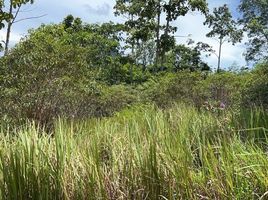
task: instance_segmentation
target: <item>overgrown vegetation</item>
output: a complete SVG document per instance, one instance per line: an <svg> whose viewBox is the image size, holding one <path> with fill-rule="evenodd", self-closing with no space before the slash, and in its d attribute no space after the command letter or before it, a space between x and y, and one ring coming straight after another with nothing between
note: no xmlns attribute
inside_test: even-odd
<svg viewBox="0 0 268 200"><path fill-rule="evenodd" d="M268 3L264 1L256 1L242 0L239 7L242 19L234 19L227 5L215 8L212 15L205 0L159 0L155 1L133 0L116 0L115 16L128 16L124 24L116 24L112 22L100 24L89 24L71 15L66 16L61 23L45 25L32 29L14 47L9 48L9 39L13 23L23 6L35 2L27 0L0 0L0 31L7 25L7 39L2 45L4 53L0 60L0 192L2 199L183 199L267 199L268 134L268 93L267 28ZM206 36L219 39L219 52L214 51L211 46L203 42L189 40L187 44L177 44L175 35L179 30L173 23L192 11L199 12L206 17L205 23L212 29ZM239 43L242 39L243 31L248 34L249 40L245 60L255 62L253 67L229 70L221 65L222 58L221 51L224 42ZM217 71L213 71L203 58L215 54L218 59Z"/></svg>
<svg viewBox="0 0 268 200"><path fill-rule="evenodd" d="M125 110L111 118L74 122L76 121L57 120L53 136L49 136L33 124L25 126L16 132L16 136L11 137L9 132L2 132L0 147L1 169L0 188L2 199L205 199L266 199L265 193L268 185L266 180L268 160L266 153L267 145L267 137L268 115L261 110L253 110L242 113L236 113L221 111L214 112L203 109L199 112L193 106L179 105L173 105L170 109L162 110L152 106L138 106Z"/></svg>

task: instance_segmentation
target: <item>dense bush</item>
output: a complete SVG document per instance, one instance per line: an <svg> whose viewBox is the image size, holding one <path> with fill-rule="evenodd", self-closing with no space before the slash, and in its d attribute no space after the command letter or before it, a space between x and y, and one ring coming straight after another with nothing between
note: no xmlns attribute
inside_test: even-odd
<svg viewBox="0 0 268 200"><path fill-rule="evenodd" d="M141 84L147 81L151 74L147 71L149 70L144 70L141 66L134 64L128 63L124 63L123 64L121 60L113 60L115 61L108 66L108 67L103 69L103 73L101 74L100 79L101 80L109 85L121 84L124 83L129 84L133 84L138 85L136 84Z"/></svg>
<svg viewBox="0 0 268 200"><path fill-rule="evenodd" d="M152 101L157 105L161 107L169 107L173 102L178 101L184 101L188 103L192 103L196 101L194 91L198 84L204 79L206 75L200 72L181 71L177 73L171 73L161 74L151 79L147 82L141 87L143 91L143 98L147 101Z"/></svg>
<svg viewBox="0 0 268 200"><path fill-rule="evenodd" d="M174 102L179 101L183 101L200 107L205 103L203 102L208 102L212 104L216 104L221 102L230 107L239 107L242 102L242 92L251 78L251 74L249 73L238 74L229 72L214 73L181 71L177 73L167 74L152 79L144 85L143 90L145 98L155 102L157 106L163 107L170 106Z"/></svg>
<svg viewBox="0 0 268 200"><path fill-rule="evenodd" d="M242 92L246 86L246 85L250 78L250 74L246 73L238 73L238 74L230 72L222 72L220 73L210 74L208 77L200 82L195 89L196 98L197 98L201 99L204 103L204 101L210 102L216 104L221 102L222 103L229 107L235 107L237 108L241 106L242 100Z"/></svg>
<svg viewBox="0 0 268 200"><path fill-rule="evenodd" d="M42 124L47 124L52 122L55 117L60 116L81 118L90 117L97 117L110 115L115 111L125 106L129 103L133 102L133 97L130 90L123 86L113 87L107 89L106 82L102 77L117 59L116 52L117 41L105 37L89 31L82 30L77 32L73 32L62 25L50 25L46 26L42 26L36 30L32 30L17 46L10 51L9 55L0 59L1 64L0 91L1 96L0 109L1 115L13 120L15 123L23 119L35 120ZM115 83L121 83L125 80L123 80ZM108 84L112 80L107 80Z"/></svg>
<svg viewBox="0 0 268 200"><path fill-rule="evenodd" d="M133 104L138 102L139 100L139 96L136 90L131 87L132 86L118 85L114 85L112 86L103 86L101 89L101 93L97 99L96 100L94 104L90 104L95 108L88 109L88 113L91 113L91 116L100 117L112 116L115 112L121 111L123 109L128 107ZM86 113L81 117L87 117Z"/></svg>
<svg viewBox="0 0 268 200"><path fill-rule="evenodd" d="M203 63L197 50L194 51L185 47L179 47L177 54L172 54L166 69L164 67L156 68L152 65L146 67L137 62L127 55L120 53L120 39L118 32L120 28L112 23L100 26L96 25L84 25L77 19L70 22L65 21L61 24L55 25L43 25L35 30L31 30L27 36L10 51L8 55L0 58L0 93L1 97L0 108L1 120L8 124L12 122L17 123L26 119L37 121L42 124L51 124L56 117L61 116L68 118L80 118L110 116L114 113L138 101L146 103L151 102L162 108L170 107L175 102L184 102L201 108L204 104L217 105L221 103L225 106L234 108L258 106L268 107L268 75L267 64L261 64L250 72L226 72L216 73L200 70ZM184 50L183 62L175 58ZM110 32L106 30L107 26L111 28ZM178 68L177 70L169 70L173 67ZM196 57L192 57L193 52ZM196 66L191 69L191 65Z"/></svg>
<svg viewBox="0 0 268 200"><path fill-rule="evenodd" d="M256 66L256 67L252 72L248 82L247 82L246 86L243 91L242 95L243 95L243 104L249 107L252 106L262 106L268 109L268 65L267 63L263 63Z"/></svg>

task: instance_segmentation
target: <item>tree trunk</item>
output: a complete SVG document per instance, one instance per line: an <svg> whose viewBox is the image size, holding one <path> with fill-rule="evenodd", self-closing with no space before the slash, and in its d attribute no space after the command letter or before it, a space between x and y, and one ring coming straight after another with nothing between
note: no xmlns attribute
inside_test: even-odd
<svg viewBox="0 0 268 200"><path fill-rule="evenodd" d="M6 36L5 45L4 51L4 55L7 55L9 50L9 46L10 38L11 29L13 22L11 17L8 21ZM13 5L12 1L10 1L9 14L10 15L12 15L13 9Z"/></svg>
<svg viewBox="0 0 268 200"><path fill-rule="evenodd" d="M167 38L169 34L170 23L171 19L171 13L170 9L172 5L171 6L172 1L170 0L169 1L168 6L169 6L167 10L166 23L166 25L164 33L165 37ZM165 54L166 52L164 51L162 52L161 53L161 67L163 67L165 60Z"/></svg>
<svg viewBox="0 0 268 200"><path fill-rule="evenodd" d="M135 58L135 40L132 35L131 44L131 58L132 58L130 70L130 81L132 85L133 79L133 73ZM132 13L131 18L132 24L134 20L134 17Z"/></svg>
<svg viewBox="0 0 268 200"><path fill-rule="evenodd" d="M219 50L218 60L217 73L221 72L220 71L221 65L221 57L222 49L223 39L220 39L220 43Z"/></svg>
<svg viewBox="0 0 268 200"><path fill-rule="evenodd" d="M142 48L142 50L143 56L142 54L143 60L142 58L143 67L143 71L147 70L146 69L147 63L147 59L146 55L147 57L146 46L146 42L144 41L143 40L141 44Z"/></svg>
<svg viewBox="0 0 268 200"><path fill-rule="evenodd" d="M160 30L161 14L161 7L160 0L158 0L157 11L157 20L156 35L156 55L155 64L157 68L159 60L160 52Z"/></svg>

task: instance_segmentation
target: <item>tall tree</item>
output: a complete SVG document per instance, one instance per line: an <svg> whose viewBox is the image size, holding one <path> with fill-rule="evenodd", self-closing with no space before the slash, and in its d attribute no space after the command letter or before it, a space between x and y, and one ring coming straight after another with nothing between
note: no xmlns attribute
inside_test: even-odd
<svg viewBox="0 0 268 200"><path fill-rule="evenodd" d="M153 0L146 1L142 0L117 0L114 8L116 16L123 15L126 19L123 30L127 33L128 37L127 36L126 43L130 45L131 51L131 58L132 62L130 70L131 77L133 77L133 68L137 61L137 49L141 43L144 43L149 40L152 36L152 31L154 28L154 13L155 15L153 4L152 5Z"/></svg>
<svg viewBox="0 0 268 200"><path fill-rule="evenodd" d="M9 20L10 17L9 13L4 10L5 5L3 0L0 0L0 30L4 28L5 26L5 22ZM0 45L0 52L3 48L3 46L1 42Z"/></svg>
<svg viewBox="0 0 268 200"><path fill-rule="evenodd" d="M159 65L159 61L163 62L163 58L166 52L172 49L175 45L175 39L173 35L177 30L177 28L171 26L171 22L177 20L180 16L184 16L190 11L198 10L204 13L207 11L207 5L206 0L168 0L170 1L162 0L117 0L115 8L116 10L116 14L120 15L127 14L128 18L125 24L128 28L128 32L132 38L134 37L133 41L141 41L146 42L153 38L156 43L156 48L155 65L158 66ZM163 20L163 16L165 16Z"/></svg>
<svg viewBox="0 0 268 200"><path fill-rule="evenodd" d="M10 40L11 30L14 23L29 19L38 18L43 16L45 15L31 17L18 20L17 19L18 16L21 11L22 6L28 4L33 4L34 2L34 0L1 0L0 3L0 29L4 28L6 25L6 35L4 43L4 53L5 55L8 53Z"/></svg>
<svg viewBox="0 0 268 200"><path fill-rule="evenodd" d="M248 47L246 55L246 60L251 61L249 60L256 61L264 59L268 60L268 50L267 52L268 46L268 1L266 0L241 0L240 6L239 7L240 11L243 15L242 19L240 21L244 26L245 29L248 33L249 42L248 43Z"/></svg>
<svg viewBox="0 0 268 200"><path fill-rule="evenodd" d="M238 24L232 17L232 15L227 5L226 4L222 6L217 8L214 8L213 13L206 16L206 20L203 24L208 25L208 27L212 29L206 36L212 38L216 38L219 43L219 51L217 55L218 60L217 71L218 72L220 71L221 65L221 61L222 47L225 42L230 42L234 45L239 42L241 42L243 35L243 31L238 28Z"/></svg>
<svg viewBox="0 0 268 200"><path fill-rule="evenodd" d="M4 7L5 5L3 0L1 0L0 3L0 30L5 27L5 26L4 22L8 20L9 19L9 15L8 13L4 11Z"/></svg>
<svg viewBox="0 0 268 200"><path fill-rule="evenodd" d="M180 16L185 16L188 12L197 10L204 14L205 13L207 12L207 5L206 0L192 0L194 1L188 0L163 0L162 3L163 10L165 14L165 23L163 27L164 28L163 33L160 38L161 50L160 49L161 55L160 54L161 60L161 66L164 61L165 55L165 53L171 50L175 47L175 39L174 34L177 30L177 27L171 26L172 22L177 20Z"/></svg>

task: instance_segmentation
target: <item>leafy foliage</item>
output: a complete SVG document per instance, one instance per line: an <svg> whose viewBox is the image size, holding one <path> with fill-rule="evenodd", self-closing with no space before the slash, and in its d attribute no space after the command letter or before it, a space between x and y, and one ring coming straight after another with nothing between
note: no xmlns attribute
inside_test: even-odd
<svg viewBox="0 0 268 200"><path fill-rule="evenodd" d="M143 97L146 102L150 101L154 103L158 106L164 108L170 107L174 102L183 102L191 104L197 100L194 93L195 89L200 83L200 81L206 76L200 72L190 72L186 70L175 73L167 73L163 75L156 77L143 85L142 89L143 91Z"/></svg>
<svg viewBox="0 0 268 200"><path fill-rule="evenodd" d="M220 69L221 55L222 45L226 42L231 42L233 45L238 42L241 42L243 34L243 31L237 28L237 22L232 19L232 16L230 11L227 5L226 4L218 8L214 8L213 13L214 14L209 14L206 16L206 20L203 24L208 25L209 28L213 28L212 29L207 35L207 37L215 37L218 39L219 43L219 54L217 55L218 59L218 68L217 70L219 73Z"/></svg>
<svg viewBox="0 0 268 200"><path fill-rule="evenodd" d="M243 99L244 103L247 107L256 106L260 106L264 108L268 108L268 101L267 97L268 93L268 64L266 63L261 63L256 66L256 67L248 80L247 84L243 92Z"/></svg>
<svg viewBox="0 0 268 200"><path fill-rule="evenodd" d="M18 7L22 6L21 5L29 3L32 4L34 3L34 0L1 0L0 3L0 29L4 28L5 24L5 22L6 22L14 17L13 13L9 13L9 12L5 10L6 7L10 5L15 9Z"/></svg>
<svg viewBox="0 0 268 200"><path fill-rule="evenodd" d="M259 61L265 59L267 59L268 55L267 51L268 47L268 14L267 16L268 10L268 2L265 0L258 0L254 1L246 0L242 0L240 5L239 7L241 14L242 12L243 17L240 21L244 26L245 29L248 33L249 42L248 43L248 47L246 55L246 58L249 62L250 60L255 61Z"/></svg>
<svg viewBox="0 0 268 200"><path fill-rule="evenodd" d="M27 36L11 51L9 55L1 59L3 74L1 88L4 101L2 102L3 114L8 114L15 119L25 118L37 120L42 124L46 124L59 115L69 117L75 117L98 116L101 111L97 110L101 108L98 102L102 95L102 83L97 81L103 77L111 77L109 72L105 69L112 65L113 61L117 56L117 48L118 42L105 37L97 33L83 30L77 31L72 31L72 27L67 28L63 25L44 25L37 29L30 31L29 37ZM117 106L124 104L118 104Z"/></svg>
<svg viewBox="0 0 268 200"><path fill-rule="evenodd" d="M134 46L137 44L146 42L152 39L156 42L155 57L155 64L158 65L159 56L161 59L161 65L164 61L165 53L171 50L175 45L175 39L174 34L178 28L170 26L172 22L178 19L179 16L184 16L190 11L198 10L204 13L207 11L207 5L205 0L197 0L191 1L185 0L181 1L175 0L165 1L161 0L155 1L151 1L132 0L128 1L122 0L117 0L115 5L116 15L123 15L127 13L128 19L125 23L125 30L130 36L127 41L131 44L132 52L134 58ZM165 17L165 22L163 25L160 20L162 13Z"/></svg>
<svg viewBox="0 0 268 200"><path fill-rule="evenodd" d="M232 18L232 16L229 9L227 5L226 4L221 7L217 8L214 8L213 13L206 16L206 20L204 24L209 26L208 27L213 29L206 35L209 37L217 37L217 39L222 40L226 39L227 41L232 43L233 44L234 44L241 41L242 37L242 30L237 29L237 24Z"/></svg>
<svg viewBox="0 0 268 200"><path fill-rule="evenodd" d="M100 24L86 24L79 18L69 15L59 24L43 25L35 30L30 30L28 35L21 40L8 54L0 59L1 64L0 71L1 108L1 115L17 120L26 119L35 120L43 124L51 123L58 116L63 116L67 118L80 118L110 116L115 112L133 103L140 102L152 102L161 107L168 107L175 102L181 101L196 105L200 108L205 101L222 102L231 107L247 107L247 105L261 105L266 106L266 76L262 69L251 72L221 73L216 76L202 59L205 53L209 55L216 52L209 45L201 42L195 44L192 40L188 45L176 44L174 37L177 28L172 26L172 22L192 11L197 10L208 15L205 23L213 29L208 33L208 37L217 37L220 42L220 48L225 41L235 43L241 40L242 32L237 27L237 23L232 18L230 11L226 5L214 9L213 15L207 13L207 5L205 1L142 1L138 0L128 1L119 0L115 5L116 15L127 15L128 19L125 24L116 24L112 22ZM158 20L162 16L166 16L165 20Z"/></svg>
<svg viewBox="0 0 268 200"><path fill-rule="evenodd" d="M34 2L34 0L1 0L0 3L0 30L4 28L6 25L7 23L7 35L4 44L5 44L5 48L4 49L6 54L8 53L9 43L10 36L11 30L12 25L14 24L15 20L19 13L22 6L28 4L33 4ZM2 41L1 40L0 47L0 52L3 48Z"/></svg>
<svg viewBox="0 0 268 200"><path fill-rule="evenodd" d="M235 44L241 40L242 35L227 6L215 8L213 14L207 13L206 0L116 0L116 15L127 15L125 24L116 24L112 22L100 24L88 24L70 14L59 24L43 25L29 32L19 43L0 59L0 193L3 199L173 199L265 199L267 195L267 137L268 117L267 110L268 72L267 63L259 64L252 70L226 72L219 70L222 44L226 41ZM196 43L191 40L188 45L177 44L174 35L177 30L173 23L181 17L194 10L207 14L206 25L213 29L206 36L218 38L220 45L218 73L212 72L202 58L205 54L209 55L216 52L208 44L201 42ZM248 8L254 1L241 0L241 8L244 13L244 24L252 37L260 37L250 55L256 59L265 46L266 17L265 8L257 8L266 5L265 1L256 1L257 5ZM4 3L0 0L0 30L11 18L3 12ZM18 6L33 1L15 0L11 2Z"/></svg>
<svg viewBox="0 0 268 200"><path fill-rule="evenodd" d="M200 46L198 45L192 48L184 45L177 45L167 57L168 57L168 63L170 67L168 67L172 69L175 71L179 71L187 69L191 71L195 71L199 70L203 71L208 70L210 69L207 63L203 62L201 58L201 53Z"/></svg>

